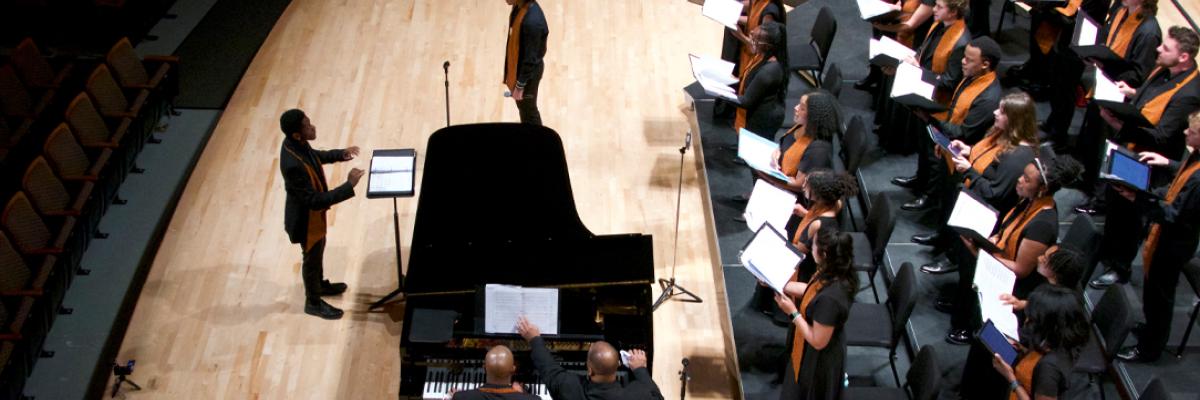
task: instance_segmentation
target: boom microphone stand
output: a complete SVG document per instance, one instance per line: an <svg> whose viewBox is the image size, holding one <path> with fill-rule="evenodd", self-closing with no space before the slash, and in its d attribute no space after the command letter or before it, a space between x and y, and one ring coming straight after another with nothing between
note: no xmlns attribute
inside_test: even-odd
<svg viewBox="0 0 1200 400"><path fill-rule="evenodd" d="M675 221L675 233L674 237L672 266L670 279L658 279L662 292L659 297L653 305L652 311L654 311L667 300L677 295L685 295L688 297L679 301L694 303L701 303L703 300L696 295L676 283L675 272L677 264L678 250L678 236L683 178L683 174L684 160L687 149L691 146L692 134L690 131L685 134L685 144L679 149L680 157L680 164L677 197L677 203Z"/></svg>
<svg viewBox="0 0 1200 400"><path fill-rule="evenodd" d="M450 66L450 62L448 60L443 63L444 74L445 78L444 82L445 86L445 101L446 123L446 127L450 126L449 86L448 74L448 70Z"/></svg>
<svg viewBox="0 0 1200 400"><path fill-rule="evenodd" d="M680 400L685 400L686 398L687 384L690 379L690 375L688 371L689 359L685 357L682 360L682 368L679 373L681 383Z"/></svg>

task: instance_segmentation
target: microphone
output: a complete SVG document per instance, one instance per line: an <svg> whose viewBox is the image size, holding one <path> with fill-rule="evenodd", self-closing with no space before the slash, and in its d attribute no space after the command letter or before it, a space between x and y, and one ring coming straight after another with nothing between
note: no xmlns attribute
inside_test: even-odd
<svg viewBox="0 0 1200 400"><path fill-rule="evenodd" d="M450 66L450 62L447 60L448 61L444 61L443 66L444 72L445 70L448 74L448 70Z"/></svg>

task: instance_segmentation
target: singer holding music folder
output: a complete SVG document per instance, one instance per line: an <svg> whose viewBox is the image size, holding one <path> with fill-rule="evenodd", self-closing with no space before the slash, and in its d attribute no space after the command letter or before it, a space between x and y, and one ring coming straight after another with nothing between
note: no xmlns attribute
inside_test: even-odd
<svg viewBox="0 0 1200 400"><path fill-rule="evenodd" d="M751 32L751 40L748 46L753 55L747 63L742 65L743 71L737 88L738 102L733 129L737 131L744 128L769 140L773 141L776 132L784 120L784 99L787 88L787 71L783 64L787 51L784 25L776 22L766 22Z"/></svg>
<svg viewBox="0 0 1200 400"><path fill-rule="evenodd" d="M589 349L586 363L587 371L586 377L567 371L560 366L545 344L538 327L522 316L517 322L517 331L530 345L533 362L541 380L546 384L552 397L558 399L621 400L631 400L664 399L659 389L652 379L647 366L646 353L641 350L629 350L627 366L632 373L629 381L623 383L617 380L617 374L621 361L620 353L609 343L602 341L592 343Z"/></svg>
<svg viewBox="0 0 1200 400"><path fill-rule="evenodd" d="M786 12L781 0L741 0L745 7L744 16L739 17L738 24L741 28L737 30L726 29L724 32L721 59L735 64L734 75L742 77L743 67L749 63L754 54L750 49L753 32L764 23L771 22L785 24Z"/></svg>
<svg viewBox="0 0 1200 400"><path fill-rule="evenodd" d="M1140 330L1138 344L1124 349L1117 355L1120 359L1131 362L1150 362L1158 359L1167 343L1173 314L1175 293L1182 268L1194 255L1200 240L1200 173L1200 152L1193 152L1181 162L1175 162L1157 153L1142 153L1141 157L1146 163L1172 172L1174 177L1170 184L1157 190L1157 197L1135 192L1121 186L1114 186L1115 190L1136 206L1136 210L1150 222L1150 231L1142 246L1143 268L1145 279L1143 290L1143 310L1146 317L1145 328ZM1186 143L1194 149L1200 147L1200 110L1191 114L1186 132Z"/></svg>
<svg viewBox="0 0 1200 400"><path fill-rule="evenodd" d="M974 399L1016 399L1023 400L1066 399L1071 388L1071 378L1074 366L1082 349L1089 341L1090 329L1087 315L1074 290L1065 287L1046 285L1034 290L1026 309L1026 315L1017 349L1019 353L1015 365L1010 365L997 355L993 355L993 368L1008 385L1007 389L996 390L991 386L971 386L966 382L961 386L965 389L975 389L979 392L963 397Z"/></svg>
<svg viewBox="0 0 1200 400"><path fill-rule="evenodd" d="M544 14L537 0L505 0L512 8L509 19L509 29L506 48L504 75L504 83L515 102L519 111L521 123L542 125L541 115L537 107L537 96L544 69L544 58L546 51L546 43L549 30Z"/></svg>
<svg viewBox="0 0 1200 400"><path fill-rule="evenodd" d="M1031 1L1030 6L1031 26L1028 43L1029 57L1024 63L1008 69L1004 80L1006 86L1017 86L1041 99L1052 80L1061 78L1046 72L1052 71L1060 51L1069 46L1076 15L1080 8L1082 0L1067 0L1061 3L1056 1Z"/></svg>

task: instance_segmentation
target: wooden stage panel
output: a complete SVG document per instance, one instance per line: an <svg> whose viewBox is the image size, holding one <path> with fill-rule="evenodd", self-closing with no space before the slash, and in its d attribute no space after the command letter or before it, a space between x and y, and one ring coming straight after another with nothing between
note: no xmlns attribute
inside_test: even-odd
<svg viewBox="0 0 1200 400"><path fill-rule="evenodd" d="M157 255L117 358L138 360L135 378L146 390L125 393L130 398L394 398L398 391L400 307L367 314L367 304L396 287L390 205L386 200L365 200L365 180L357 189L359 196L331 209L325 276L351 285L348 293L328 301L347 310L344 320L331 322L304 315L299 247L288 242L282 227L284 194L278 171L279 113L292 106L306 109L318 130L317 147L362 146L364 159L326 167L331 186L340 184L351 167L366 167L371 149L414 147L423 155L427 136L444 125L442 60L450 60L451 115L454 123L517 121L517 110L500 85L508 10L502 1L384 0L293 0L253 61L225 111L186 188ZM597 234L633 232L653 233L658 277L669 275L679 159L677 150L688 127L681 88L691 82L687 53L718 55L722 30L687 1L547 1L543 4L551 29L546 71L540 94L543 119L563 137L577 207L584 224ZM685 164L678 274L681 284L706 299L702 304L670 303L655 315L655 378L667 398L678 398L680 357L691 357L694 377L687 396L692 399L738 398L737 387L722 280L709 236L710 227L692 151ZM417 201L401 201L401 228L406 254ZM502 168L481 167L478 179L503 179Z"/></svg>

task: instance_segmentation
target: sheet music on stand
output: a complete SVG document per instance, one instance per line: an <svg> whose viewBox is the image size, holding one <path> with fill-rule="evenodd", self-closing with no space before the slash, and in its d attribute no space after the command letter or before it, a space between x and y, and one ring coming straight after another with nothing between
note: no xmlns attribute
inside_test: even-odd
<svg viewBox="0 0 1200 400"><path fill-rule="evenodd" d="M774 152L780 149L779 145L743 128L739 131L738 150L738 157L744 160L748 166L765 173L774 178L784 181L788 181L789 177L784 174L781 170L773 168L771 162Z"/></svg>
<svg viewBox="0 0 1200 400"><path fill-rule="evenodd" d="M958 195L955 205L948 220L947 225L958 233L971 239L977 246L990 252L995 252L1001 250L988 239L998 220L998 212L985 202L977 198L966 190L962 190Z"/></svg>
<svg viewBox="0 0 1200 400"><path fill-rule="evenodd" d="M741 1L733 0L705 0L702 5L702 15L711 19L731 29L735 30L739 29L737 22L742 13L744 6Z"/></svg>
<svg viewBox="0 0 1200 400"><path fill-rule="evenodd" d="M933 100L935 86L924 79L926 73L922 68L906 63L899 63L890 95L895 101L907 106L932 111L943 111L947 108Z"/></svg>
<svg viewBox="0 0 1200 400"><path fill-rule="evenodd" d="M737 94L731 86L738 83L739 79L733 76L734 64L718 58L688 54L693 76L702 87L706 94L718 97L736 104L739 103Z"/></svg>
<svg viewBox="0 0 1200 400"><path fill-rule="evenodd" d="M778 293L782 293L786 284L790 280L796 269L805 256L801 253L775 228L768 222L762 225L756 232L754 236L744 247L739 256L742 265L760 281L766 284Z"/></svg>
<svg viewBox="0 0 1200 400"><path fill-rule="evenodd" d="M756 230L764 224L770 224L774 226L785 226L792 215L797 198L796 194L789 192L763 180L756 180L744 213L748 227L752 230Z"/></svg>
<svg viewBox="0 0 1200 400"><path fill-rule="evenodd" d="M1002 294L1011 294L1016 282L1016 274L1004 265L990 254L985 252L980 252L977 258L976 269L973 285L980 297L979 304L982 320L991 320L999 331L1005 335L1019 341L1018 321L1011 305L1006 304L999 299Z"/></svg>
<svg viewBox="0 0 1200 400"><path fill-rule="evenodd" d="M502 333L515 334L517 321L523 316L538 327L544 335L557 335L559 326L559 294L558 289L550 288L527 288L513 285L487 284L484 289L484 324L485 333Z"/></svg>
<svg viewBox="0 0 1200 400"><path fill-rule="evenodd" d="M412 197L414 192L416 149L395 149L393 150L373 150L368 179L368 185L367 198L404 197Z"/></svg>
<svg viewBox="0 0 1200 400"><path fill-rule="evenodd" d="M870 62L873 64L886 67L896 67L904 59L908 57L914 57L917 53L908 47L891 38L883 35L880 39L870 39L868 52ZM879 0L870 0L874 2Z"/></svg>

